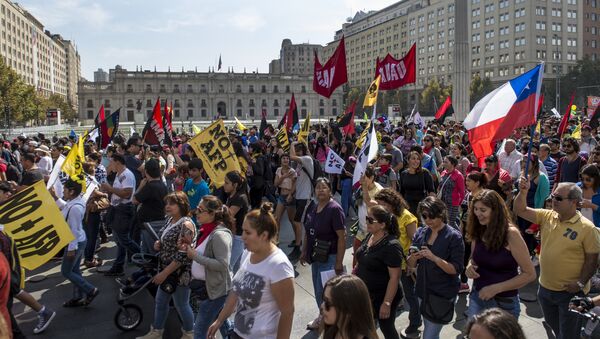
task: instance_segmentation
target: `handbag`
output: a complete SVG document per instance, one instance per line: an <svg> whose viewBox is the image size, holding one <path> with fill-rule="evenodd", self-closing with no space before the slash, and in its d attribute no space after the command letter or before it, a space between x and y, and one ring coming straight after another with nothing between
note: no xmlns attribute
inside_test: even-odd
<svg viewBox="0 0 600 339"><path fill-rule="evenodd" d="M161 290L169 294L173 294L175 291L177 287L179 278L178 277L177 271L172 273L163 281L163 282L160 286Z"/></svg>
<svg viewBox="0 0 600 339"><path fill-rule="evenodd" d="M194 296L200 300L205 300L209 298L207 291L206 285L206 281L204 280L193 279L190 283L189 286L191 291L193 295Z"/></svg>
<svg viewBox="0 0 600 339"><path fill-rule="evenodd" d="M97 197L90 198L87 203L87 210L90 212L94 213L102 211L108 209L110 206L110 202L108 198L107 197L99 196L95 196Z"/></svg>
<svg viewBox="0 0 600 339"><path fill-rule="evenodd" d="M324 263L328 261L331 245L331 241L328 241L316 239L314 244L313 249L311 256L312 261L315 262L319 262Z"/></svg>
<svg viewBox="0 0 600 339"><path fill-rule="evenodd" d="M424 280L423 278L424 292L423 300L420 305L420 311L423 317L434 323L441 324L447 324L451 322L454 315L454 298L448 298L432 292L427 286L427 267L424 267L423 272ZM427 265L427 261L422 264ZM425 242L428 240L425 237Z"/></svg>

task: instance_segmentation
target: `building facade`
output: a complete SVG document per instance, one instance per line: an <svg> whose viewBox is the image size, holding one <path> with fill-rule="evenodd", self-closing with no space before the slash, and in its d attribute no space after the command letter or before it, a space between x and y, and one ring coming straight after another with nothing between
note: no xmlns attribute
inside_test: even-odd
<svg viewBox="0 0 600 339"><path fill-rule="evenodd" d="M19 74L25 83L36 87L38 91L47 96L54 94L61 95L75 107L78 103L76 90L80 75L80 57L73 42L63 39L60 35L51 33L44 29L44 25L30 13L16 3L6 0L0 0L0 34L1 38L0 54L4 59L5 63Z"/></svg>
<svg viewBox="0 0 600 339"><path fill-rule="evenodd" d="M269 71L273 74L289 74L311 76L313 75L314 65L314 54L321 56L323 50L323 46L318 44L310 44L306 43L298 44L292 44L291 39L283 39L280 51L280 58L272 61L269 65ZM323 60L319 60L323 63Z"/></svg>
<svg viewBox="0 0 600 339"><path fill-rule="evenodd" d="M419 91L435 76L441 83L453 84L455 93L465 82L454 77L478 74L482 77L488 77L495 83L505 82L533 67L540 61L546 61L546 78L554 78L576 64L577 59L583 56L582 32L583 20L582 11L584 0L555 0L537 1L515 0L406 0L391 5L379 11L366 13L360 12L353 18L349 18L335 34L334 40L324 48L323 55L327 58L332 55L341 37L345 36L349 83L350 87L366 87L373 79L376 59L385 57L388 52L397 58L402 57L415 42L417 46L417 85L402 89L406 91ZM459 115L469 111L463 107L456 110ZM467 8L458 12L457 5ZM462 40L461 48L454 46ZM467 44L469 51L463 51Z"/></svg>
<svg viewBox="0 0 600 339"><path fill-rule="evenodd" d="M305 117L311 111L311 119L335 117L343 110L343 93L340 87L328 100L312 91L312 76L253 73L213 72L198 72L194 71L178 72L161 72L146 70L129 71L118 66L108 72L112 75L109 82L97 82L79 81L79 119L87 123L93 120L102 104L107 115L121 107L121 121L132 121L136 123L144 123L152 110L158 97L173 104L174 121L192 121L211 120L218 115L227 119L260 120L264 108L268 119L280 119L288 109L292 94L294 93L300 119Z"/></svg>
<svg viewBox="0 0 600 339"><path fill-rule="evenodd" d="M583 36L583 40L582 44L583 48L583 54L589 56L591 60L598 60L600 57L600 0L580 0L583 4L583 31L582 29Z"/></svg>
<svg viewBox="0 0 600 339"><path fill-rule="evenodd" d="M94 82L108 82L109 80L109 74L101 68L98 68L98 70L94 72Z"/></svg>

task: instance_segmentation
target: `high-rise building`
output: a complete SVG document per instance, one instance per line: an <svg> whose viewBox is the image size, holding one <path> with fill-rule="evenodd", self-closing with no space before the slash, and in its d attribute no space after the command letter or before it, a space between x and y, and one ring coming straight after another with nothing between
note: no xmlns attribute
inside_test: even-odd
<svg viewBox="0 0 600 339"><path fill-rule="evenodd" d="M415 42L417 46L417 84L401 89L407 92L418 92L435 76L441 83L452 84L455 95L458 89L468 91L467 82L455 77L478 75L489 78L495 83L501 83L518 75L533 67L540 61L546 61L546 78L553 78L573 67L582 55L582 19L581 14L584 2L593 0L557 0L537 1L515 0L403 0L378 11L357 13L353 18L349 18L335 34L334 39L322 50L325 59L332 55L341 37L345 35L349 83L351 87L366 87L373 79L376 60L389 53L398 58L404 55ZM455 108L458 118L464 117L470 108L463 105ZM410 95L413 103L416 95ZM455 46L462 40L461 47ZM459 3L463 9L458 11Z"/></svg>
<svg viewBox="0 0 600 339"><path fill-rule="evenodd" d="M18 73L25 83L36 87L37 91L47 96L53 94L61 95L76 108L77 102L77 83L80 77L80 57L73 42L68 40L64 40L60 35L51 33L45 29L42 23L18 4L7 0L0 0L0 53L6 64Z"/></svg>
<svg viewBox="0 0 600 339"><path fill-rule="evenodd" d="M269 66L270 73L277 74L281 74L312 75L314 67L314 57L315 51L320 56L324 46L317 44L302 43L300 44L292 44L291 39L283 39L280 51L280 58L272 61Z"/></svg>
<svg viewBox="0 0 600 339"><path fill-rule="evenodd" d="M108 82L109 80L109 74L102 69L103 68L98 68L98 70L94 72L94 82Z"/></svg>
<svg viewBox="0 0 600 339"><path fill-rule="evenodd" d="M580 0L583 4L582 18L583 20L583 39L582 43L583 51L583 55L588 55L593 60L598 60L600 57L600 0Z"/></svg>

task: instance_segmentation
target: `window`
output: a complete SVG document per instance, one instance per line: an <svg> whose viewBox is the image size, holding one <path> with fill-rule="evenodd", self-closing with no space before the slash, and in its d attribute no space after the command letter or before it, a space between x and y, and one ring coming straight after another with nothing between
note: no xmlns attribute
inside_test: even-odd
<svg viewBox="0 0 600 339"><path fill-rule="evenodd" d="M242 109L237 109L236 114L237 117L241 117L242 115Z"/></svg>
<svg viewBox="0 0 600 339"><path fill-rule="evenodd" d="M576 33L577 31L577 25L575 24L568 24L567 27L567 32L572 33Z"/></svg>
<svg viewBox="0 0 600 339"><path fill-rule="evenodd" d="M242 89L241 85L236 85L236 93L242 93Z"/></svg>
<svg viewBox="0 0 600 339"><path fill-rule="evenodd" d="M279 93L278 87L279 86L275 85L273 87L273 93Z"/></svg>
<svg viewBox="0 0 600 339"><path fill-rule="evenodd" d="M93 108L94 107L93 102L93 100L92 99L88 99L87 101L87 105L85 105L89 108Z"/></svg>
<svg viewBox="0 0 600 339"><path fill-rule="evenodd" d="M126 92L128 93L132 93L133 91L133 85L131 84L127 84L127 87Z"/></svg>
<svg viewBox="0 0 600 339"><path fill-rule="evenodd" d="M152 101L151 99L147 99L146 103L146 107L153 107Z"/></svg>
<svg viewBox="0 0 600 339"><path fill-rule="evenodd" d="M526 13L525 8L523 8L515 10L515 18L524 17Z"/></svg>
<svg viewBox="0 0 600 339"><path fill-rule="evenodd" d="M206 100L207 99L201 99L201 107L207 107Z"/></svg>
<svg viewBox="0 0 600 339"><path fill-rule="evenodd" d="M546 14L546 8L544 7L536 7L535 14L539 16L545 16Z"/></svg>
<svg viewBox="0 0 600 339"><path fill-rule="evenodd" d="M127 102L127 107L129 108L134 107L133 101L132 99L128 99Z"/></svg>
<svg viewBox="0 0 600 339"><path fill-rule="evenodd" d="M279 114L279 109L275 108L274 111L274 116L278 116Z"/></svg>
<svg viewBox="0 0 600 339"><path fill-rule="evenodd" d="M236 106L237 107L241 107L243 106L242 101L241 99L237 99Z"/></svg>
<svg viewBox="0 0 600 339"><path fill-rule="evenodd" d="M180 116L180 111L181 110L178 109L174 110L174 114L175 118L179 118Z"/></svg>
<svg viewBox="0 0 600 339"><path fill-rule="evenodd" d="M261 87L261 93L266 93L266 87L267 86L263 85Z"/></svg>
<svg viewBox="0 0 600 339"><path fill-rule="evenodd" d="M290 86L286 86L285 91L286 93L290 93Z"/></svg>
<svg viewBox="0 0 600 339"><path fill-rule="evenodd" d="M150 84L146 84L146 93L151 93L152 91L152 86Z"/></svg>
<svg viewBox="0 0 600 339"><path fill-rule="evenodd" d="M110 108L111 106L110 101L111 100L107 99L104 101L104 107L106 108Z"/></svg>
<svg viewBox="0 0 600 339"><path fill-rule="evenodd" d="M160 84L159 91L161 93L166 93L166 89L164 84Z"/></svg>
<svg viewBox="0 0 600 339"><path fill-rule="evenodd" d="M94 111L92 110L88 110L87 113L87 119L94 119Z"/></svg>
<svg viewBox="0 0 600 339"><path fill-rule="evenodd" d="M193 107L194 107L193 101L192 99L188 99L187 102L187 106L188 108Z"/></svg>
<svg viewBox="0 0 600 339"><path fill-rule="evenodd" d="M205 109L201 109L201 117L206 117L207 115L207 110Z"/></svg>
<svg viewBox="0 0 600 339"><path fill-rule="evenodd" d="M173 92L176 93L180 93L179 85L177 84L175 84L174 87Z"/></svg>
<svg viewBox="0 0 600 339"><path fill-rule="evenodd" d="M545 32L546 28L546 22L542 21L536 21L536 29L539 30L544 30Z"/></svg>
<svg viewBox="0 0 600 339"><path fill-rule="evenodd" d="M190 109L188 111L187 117L188 115L188 119L189 118L193 117L193 111L194 110Z"/></svg>
<svg viewBox="0 0 600 339"><path fill-rule="evenodd" d="M544 36L537 36L536 39L537 44L542 45L546 45L546 37Z"/></svg>
<svg viewBox="0 0 600 339"><path fill-rule="evenodd" d="M560 23L552 23L552 31L557 32L561 32L562 30L562 24Z"/></svg>
<svg viewBox="0 0 600 339"><path fill-rule="evenodd" d="M302 86L301 87L301 93L306 93L306 86L304 85Z"/></svg>
<svg viewBox="0 0 600 339"><path fill-rule="evenodd" d="M249 93L254 93L254 86L253 85L249 85Z"/></svg>

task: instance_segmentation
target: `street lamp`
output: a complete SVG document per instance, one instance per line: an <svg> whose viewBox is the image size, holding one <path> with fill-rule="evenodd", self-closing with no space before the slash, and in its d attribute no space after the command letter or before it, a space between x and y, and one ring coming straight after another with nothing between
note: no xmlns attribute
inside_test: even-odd
<svg viewBox="0 0 600 339"><path fill-rule="evenodd" d="M556 53L555 58L557 61L555 68L556 67L557 76L556 77L556 108L559 112L560 110L560 87L561 67L558 61L560 59L559 42L559 37L555 33L554 37L556 44Z"/></svg>

